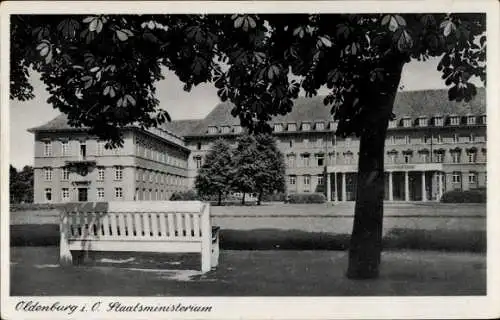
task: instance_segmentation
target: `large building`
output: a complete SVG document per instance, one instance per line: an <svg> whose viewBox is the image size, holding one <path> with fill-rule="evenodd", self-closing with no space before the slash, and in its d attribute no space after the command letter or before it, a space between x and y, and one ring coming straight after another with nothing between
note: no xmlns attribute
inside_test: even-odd
<svg viewBox="0 0 500 320"><path fill-rule="evenodd" d="M30 130L35 134L35 202L47 202L124 199L124 200L167 199L174 191L192 189L198 168L203 164L204 157L215 139L224 138L234 142L243 131L238 119L230 115L231 103L220 103L204 119L172 121L162 128L146 132L136 128L126 128L124 148L104 151L102 143L89 136L84 129L74 129L68 126L64 116L60 116L45 125ZM484 90L479 90L475 99L467 103L449 102L446 90L398 92L394 108L396 119L390 122L385 149L386 187L386 201L422 201L439 200L443 193L450 190L468 190L486 186L486 99ZM280 149L287 160L287 189L290 194L326 190L328 200L341 201L354 201L359 141L356 137L335 138L336 123L332 118L329 107L324 106L322 96L310 99L299 98L290 114L274 118L271 124Z"/></svg>

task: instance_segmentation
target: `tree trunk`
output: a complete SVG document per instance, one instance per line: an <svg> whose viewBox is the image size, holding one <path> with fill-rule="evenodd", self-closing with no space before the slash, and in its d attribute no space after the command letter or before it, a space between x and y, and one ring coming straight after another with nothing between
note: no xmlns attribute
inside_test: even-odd
<svg viewBox="0 0 500 320"><path fill-rule="evenodd" d="M242 196L242 200L241 204L244 205L245 205L245 194L244 192Z"/></svg>
<svg viewBox="0 0 500 320"><path fill-rule="evenodd" d="M218 193L218 206L221 206L222 197L222 193L220 190Z"/></svg>
<svg viewBox="0 0 500 320"><path fill-rule="evenodd" d="M361 94L368 93L362 97L371 104L365 115L363 126L365 130L361 133L359 155L354 223L349 248L349 261L347 277L353 279L366 279L378 277L381 258L382 244L383 210L383 204L385 188L384 161L384 149L388 122L391 114L401 75L403 63L399 64L393 61L392 65L385 67L389 74L385 80L375 88L364 90Z"/></svg>
<svg viewBox="0 0 500 320"><path fill-rule="evenodd" d="M263 193L262 189L259 193L257 201L257 205L261 205L262 195L263 197Z"/></svg>

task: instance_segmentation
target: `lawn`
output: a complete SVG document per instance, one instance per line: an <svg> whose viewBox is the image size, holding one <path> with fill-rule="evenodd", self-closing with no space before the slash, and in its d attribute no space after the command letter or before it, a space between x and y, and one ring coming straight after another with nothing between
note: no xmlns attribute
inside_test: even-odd
<svg viewBox="0 0 500 320"><path fill-rule="evenodd" d="M348 280L344 275L347 261L347 253L340 251L320 251L270 250L264 251L222 250L219 268L203 276L198 272L199 258L195 255L184 255L106 254L96 256L96 260L82 266L63 268L58 266L58 247L13 247L11 251L11 295L58 296L89 296L385 296L482 295L486 294L486 260L484 254L404 251L384 252L380 278L375 280L363 281Z"/></svg>

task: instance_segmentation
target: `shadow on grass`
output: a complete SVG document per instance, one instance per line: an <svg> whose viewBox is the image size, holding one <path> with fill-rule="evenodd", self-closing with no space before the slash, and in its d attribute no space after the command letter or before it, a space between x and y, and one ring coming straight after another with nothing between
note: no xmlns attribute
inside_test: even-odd
<svg viewBox="0 0 500 320"><path fill-rule="evenodd" d="M227 250L346 250L349 245L350 235L316 232L309 232L298 230L264 229L243 230L223 229L220 233L220 240L221 248ZM447 230L442 229L430 230L424 230L400 228L390 229L383 240L385 249L396 250L402 249L423 250L434 250L456 252L486 252L486 232L482 231ZM27 224L23 225L10 225L10 233L11 246L50 246L59 245L59 226L54 224Z"/></svg>

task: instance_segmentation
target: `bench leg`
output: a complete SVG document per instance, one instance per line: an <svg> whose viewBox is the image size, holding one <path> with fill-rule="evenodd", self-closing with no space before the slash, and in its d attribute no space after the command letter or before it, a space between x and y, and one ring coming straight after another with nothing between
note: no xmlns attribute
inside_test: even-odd
<svg viewBox="0 0 500 320"><path fill-rule="evenodd" d="M73 265L76 265L83 264L86 255L85 251L71 251L72 258L73 262Z"/></svg>
<svg viewBox="0 0 500 320"><path fill-rule="evenodd" d="M201 262L201 272L204 273L209 272L211 269L211 246L209 241L205 241L202 243Z"/></svg>
<svg viewBox="0 0 500 320"><path fill-rule="evenodd" d="M61 266L69 266L73 264L73 256L71 252L67 243L61 241L60 246L60 257L59 262Z"/></svg>
<svg viewBox="0 0 500 320"><path fill-rule="evenodd" d="M212 241L211 263L211 268L214 268L218 266L219 254L220 249L219 248L219 231L218 229L215 233L214 238Z"/></svg>

